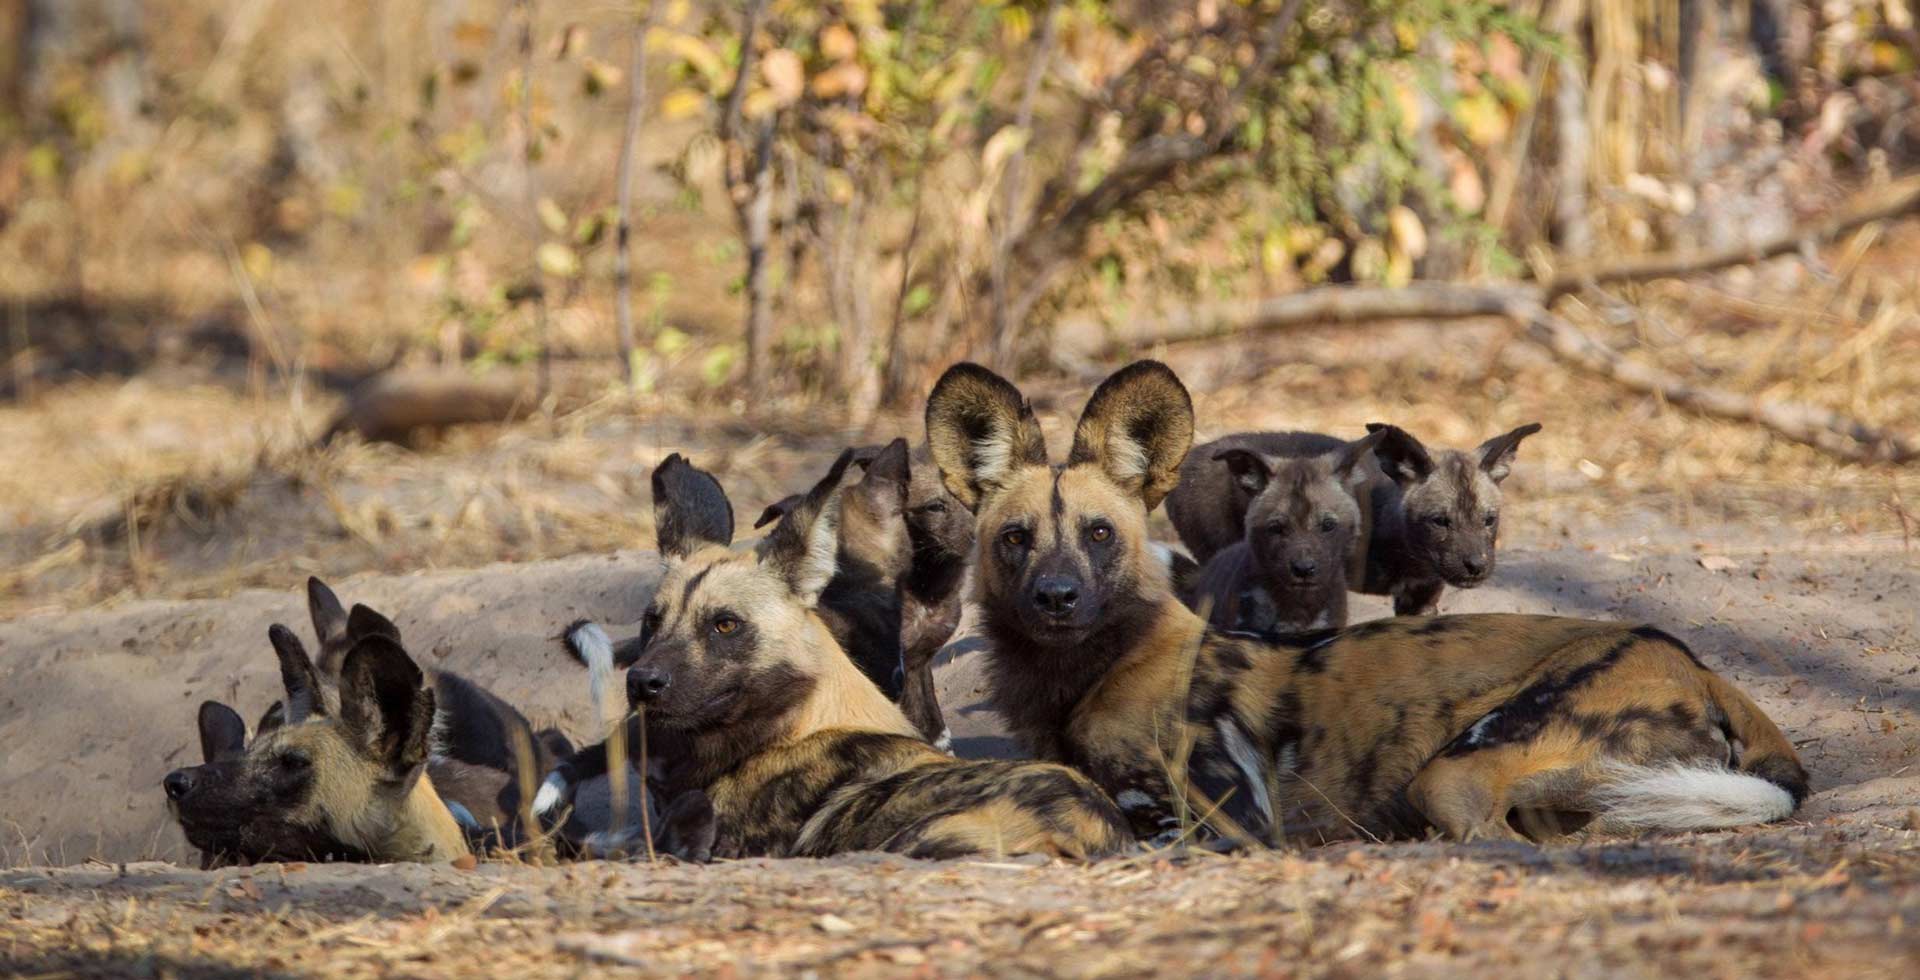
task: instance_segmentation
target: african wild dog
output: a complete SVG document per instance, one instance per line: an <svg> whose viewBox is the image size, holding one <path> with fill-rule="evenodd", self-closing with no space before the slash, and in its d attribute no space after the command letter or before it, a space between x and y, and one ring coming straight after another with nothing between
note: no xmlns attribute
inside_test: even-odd
<svg viewBox="0 0 1920 980"><path fill-rule="evenodd" d="M958 628L963 608L962 588L974 533L971 515L947 492L923 446L912 457L904 517L911 557L904 576L898 582L898 678L877 676L832 612L858 591L841 587L849 556L895 544L893 536L862 532L863 522L843 520L839 526L842 568L820 601L821 611L836 637L875 682L898 703L918 729L941 751L951 751L951 735L940 710L932 662ZM853 451L853 461L872 470L875 460L895 451L895 445L862 447ZM755 528L774 522L805 498L797 493L767 508ZM867 582L867 594L885 594L884 583ZM872 555L863 562L868 567L894 567Z"/></svg>
<svg viewBox="0 0 1920 980"><path fill-rule="evenodd" d="M564 736L551 729L536 734L517 709L471 681L444 671L431 675L429 750L424 772L472 843L510 846L525 839L519 804L522 784L572 751ZM197 800L248 800L246 782L254 772L244 764L250 751L239 715L224 705L209 701L201 706L198 723L205 765L176 771L165 780L168 795L191 792ZM302 830L275 825L298 821L299 817L252 797L257 812L214 815L209 807L177 808L190 841L202 850L205 867L227 860L293 859L298 851L262 850L259 841L274 838L301 839ZM293 632L277 624L268 634L278 656L286 698L274 703L256 725L255 742L313 715L343 715L344 709L325 683L327 672L317 667ZM375 638L403 651L397 627L384 616L357 604L349 614L324 582L308 580L309 607L324 650L321 661L340 669L350 651ZM357 851L316 851L313 857L356 856ZM577 823L565 828L576 836L586 833ZM518 759L526 753L524 772Z"/></svg>
<svg viewBox="0 0 1920 980"><path fill-rule="evenodd" d="M283 721L242 747L235 738L237 715L216 705L201 707L202 746L217 745L205 764L173 771L162 780L170 808L190 843L204 853L203 863L342 859L387 862L448 861L470 853L467 833L427 772L434 722L435 693L406 653L390 638L374 634L355 643L341 660L338 707L329 704L317 670L289 629L276 625L271 633L286 690Z"/></svg>
<svg viewBox="0 0 1920 980"><path fill-rule="evenodd" d="M1213 458L1232 473L1237 489L1249 496L1243 539L1213 555L1181 596L1191 609L1206 610L1210 622L1223 628L1294 632L1346 625L1349 577L1364 571L1368 514L1361 509L1351 484L1357 466L1370 457L1382 434L1371 435L1320 455L1266 457L1243 448L1219 450Z"/></svg>
<svg viewBox="0 0 1920 980"><path fill-rule="evenodd" d="M1806 777L1791 746L1754 703L1695 659L1681 642L1653 628L1540 616L1492 615L1394 619L1291 637L1213 631L1171 594L1166 568L1148 549L1146 515L1174 486L1193 431L1191 401L1170 369L1141 361L1107 378L1086 404L1065 466L1050 466L1041 430L1017 388L982 367L958 364L939 380L926 407L929 440L947 486L976 513L979 542L974 575L987 640L992 703L1036 755L1078 766L1117 799L1143 834L1169 829L1185 807L1228 839L1270 841L1419 833L1431 826L1452 837L1548 835L1597 816L1600 827L1631 830L1736 826L1784 818L1807 792Z"/></svg>
<svg viewBox="0 0 1920 980"><path fill-rule="evenodd" d="M848 851L881 850L919 857L1030 853L1082 858L1111 853L1131 843L1127 825L1114 803L1079 773L1055 764L957 760L934 749L846 656L813 609L836 570L835 485L819 484L751 551L730 551L729 527L700 518L729 509L719 484L675 454L655 472L658 545L668 564L646 612L638 640L622 644L630 703L638 710L628 742L645 734L669 795L700 792L712 803L718 856L819 856ZM590 774L589 752L582 752L572 776Z"/></svg>

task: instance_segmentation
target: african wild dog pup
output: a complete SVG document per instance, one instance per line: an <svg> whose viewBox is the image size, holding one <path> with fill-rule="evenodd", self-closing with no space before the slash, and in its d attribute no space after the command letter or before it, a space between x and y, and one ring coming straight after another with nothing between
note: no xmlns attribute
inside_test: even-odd
<svg viewBox="0 0 1920 980"><path fill-rule="evenodd" d="M1175 829L1183 809L1229 840L1266 842L1419 834L1433 827L1453 838L1550 836L1590 821L1601 829L1632 831L1740 826L1787 817L1807 791L1806 776L1790 743L1750 699L1700 663L1679 640L1649 627L1541 616L1499 615L1395 618L1337 631L1255 637L1212 630L1171 594L1166 567L1148 549L1146 514L1174 487L1193 434L1192 407L1185 388L1165 365L1141 361L1107 378L1086 404L1065 466L1050 466L1039 424L1017 388L981 366L959 364L942 376L926 406L929 442L947 485L976 515L979 543L974 574L986 639L991 702L1035 755L1078 766L1115 797L1143 834Z"/></svg>
<svg viewBox="0 0 1920 980"><path fill-rule="evenodd" d="M1366 428L1379 438L1373 457L1356 466L1353 492L1362 505L1358 541L1363 562L1355 562L1348 579L1351 591L1392 596L1396 615L1432 614L1445 584L1468 589L1483 583L1493 570L1501 497L1500 484L1507 476L1520 442L1542 428L1534 422L1493 438L1471 451L1431 451L1398 427L1373 422ZM1272 464L1289 459L1338 451L1346 441L1313 432L1237 433L1197 447L1182 467L1180 483L1167 499L1168 514L1184 544L1200 564L1242 539L1255 492L1234 472L1212 461L1232 452Z"/></svg>
<svg viewBox="0 0 1920 980"><path fill-rule="evenodd" d="M899 703L917 729L942 751L951 751L951 735L940 710L932 668L934 658L957 630L963 609L962 590L973 533L971 516L946 490L924 446L912 455L904 516L911 559L899 583L898 678L883 678L868 670L868 676ZM858 653L852 638L836 624L839 617L832 614L850 591L840 588L848 555L895 541L891 536L862 533L859 522L842 521L839 526L842 569L821 599L821 612L838 639L865 671L868 659ZM897 440L892 444L854 449L853 461L872 470L873 464L905 441ZM767 508L755 528L777 521L805 497L795 494ZM868 583L868 593L886 594L883 583ZM869 567L894 567L868 558Z"/></svg>
<svg viewBox="0 0 1920 980"><path fill-rule="evenodd" d="M668 563L635 642L622 644L629 700L637 710L630 745L643 729L670 795L700 792L712 803L717 856L821 856L848 851L881 850L919 857L1037 853L1080 858L1112 853L1130 843L1126 823L1112 801L1074 770L1055 764L957 760L932 748L840 648L813 609L836 570L835 485L819 484L751 551L731 551L728 527L700 518L729 509L717 481L674 455L655 473L660 550Z"/></svg>
<svg viewBox="0 0 1920 980"><path fill-rule="evenodd" d="M1213 458L1231 472L1237 489L1249 498L1243 539L1214 554L1182 596L1191 609L1205 609L1212 625L1237 630L1294 632L1346 625L1350 573L1364 570L1367 518L1351 488L1356 470L1371 454L1383 435L1376 433L1326 453L1265 456L1243 448L1220 449Z"/></svg>

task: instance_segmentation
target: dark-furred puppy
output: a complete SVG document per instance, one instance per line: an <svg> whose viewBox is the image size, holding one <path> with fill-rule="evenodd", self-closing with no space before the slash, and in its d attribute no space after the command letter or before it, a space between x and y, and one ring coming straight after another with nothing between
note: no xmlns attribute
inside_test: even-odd
<svg viewBox="0 0 1920 980"><path fill-rule="evenodd" d="M1469 589L1482 583L1493 571L1502 495L1500 491L1521 441L1542 428L1535 422L1495 437L1475 449L1431 451L1398 427L1370 423L1369 436L1378 438L1373 457L1356 466L1352 489L1363 505L1358 540L1364 562L1350 566L1350 590L1392 597L1396 615L1432 614L1446 585ZM1167 499L1168 514L1184 544L1200 564L1244 538L1246 515L1255 495L1225 464L1236 451L1274 466L1285 460L1339 451L1348 442L1313 432L1231 434L1196 448L1182 466L1180 482Z"/></svg>

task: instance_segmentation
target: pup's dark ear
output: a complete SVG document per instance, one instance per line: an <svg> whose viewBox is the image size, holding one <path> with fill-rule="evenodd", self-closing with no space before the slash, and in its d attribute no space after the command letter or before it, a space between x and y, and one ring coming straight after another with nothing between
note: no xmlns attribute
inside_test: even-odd
<svg viewBox="0 0 1920 980"><path fill-rule="evenodd" d="M758 529L774 522L782 518L801 502L805 496L801 494L792 494L768 506L752 527Z"/></svg>
<svg viewBox="0 0 1920 980"><path fill-rule="evenodd" d="M1387 431L1383 429L1370 430L1368 435L1352 442L1334 454L1332 470L1337 479L1344 482L1350 479L1356 467L1368 457L1375 454L1379 445L1387 438Z"/></svg>
<svg viewBox="0 0 1920 980"><path fill-rule="evenodd" d="M1382 423L1368 423L1368 433L1385 433L1375 447L1375 455L1387 476L1403 487L1413 485L1433 473L1434 464L1428 451L1420 441L1399 427Z"/></svg>
<svg viewBox="0 0 1920 980"><path fill-rule="evenodd" d="M860 480L849 491L859 496L867 512L879 518L904 516L911 481L910 450L905 439L897 438L870 456L865 463L866 471ZM854 459L857 463L859 450L855 450Z"/></svg>
<svg viewBox="0 0 1920 980"><path fill-rule="evenodd" d="M298 724L312 716L323 716L327 713L320 675L297 636L286 626L274 623L269 630L269 638L278 659L281 676L286 696L284 723L288 725Z"/></svg>
<svg viewBox="0 0 1920 980"><path fill-rule="evenodd" d="M364 756L384 768L389 778L401 779L425 764L429 754L435 700L433 691L423 686L424 676L398 643L384 636L373 635L357 641L343 663L340 687L340 720L345 735Z"/></svg>
<svg viewBox="0 0 1920 980"><path fill-rule="evenodd" d="M257 722L255 728L255 737L280 728L286 724L286 706L284 701L276 700L263 713Z"/></svg>
<svg viewBox="0 0 1920 980"><path fill-rule="evenodd" d="M1088 463L1098 466L1117 486L1140 497L1149 512L1177 485L1180 467L1193 442L1194 416L1190 395L1171 369L1159 362L1148 360L1133 363L1105 379L1090 399L1076 428L1069 465Z"/></svg>
<svg viewBox="0 0 1920 980"><path fill-rule="evenodd" d="M1485 442L1476 451L1480 466L1496 484L1507 478L1520 441L1542 429L1541 423L1529 423Z"/></svg>
<svg viewBox="0 0 1920 980"><path fill-rule="evenodd" d="M710 474L695 467L677 452L670 455L656 467L651 476L658 550L669 558L683 558L708 545L729 546L733 540L734 522L730 502L717 480Z"/></svg>
<svg viewBox="0 0 1920 980"><path fill-rule="evenodd" d="M400 630L389 618L363 604L356 604L350 611L348 619L348 634L354 643L369 637L377 636L386 638L397 644L402 643Z"/></svg>
<svg viewBox="0 0 1920 980"><path fill-rule="evenodd" d="M324 652L331 644L340 643L350 646L348 639L348 614L335 592L325 583L316 577L309 577L307 584L307 594L310 613L316 636Z"/></svg>
<svg viewBox="0 0 1920 980"><path fill-rule="evenodd" d="M203 761L209 764L237 757L245 752L245 722L233 709L221 703L209 700L201 704L198 710L197 723Z"/></svg>
<svg viewBox="0 0 1920 980"><path fill-rule="evenodd" d="M836 572L838 512L836 497L852 459L852 449L842 453L824 478L811 489L793 509L786 514L758 546L758 554L762 563L775 569L804 604L812 605Z"/></svg>
<svg viewBox="0 0 1920 980"><path fill-rule="evenodd" d="M1048 465L1044 436L1031 407L1012 384L990 370L973 363L959 363L946 370L929 395L925 416L930 454L948 491L970 510L977 510L983 499L1005 486L1007 480L1021 467Z"/></svg>
<svg viewBox="0 0 1920 980"><path fill-rule="evenodd" d="M1257 453L1244 449L1234 448L1220 451L1214 455L1213 459L1225 464L1238 487L1250 497L1256 496L1263 491L1271 476L1270 470L1266 463Z"/></svg>

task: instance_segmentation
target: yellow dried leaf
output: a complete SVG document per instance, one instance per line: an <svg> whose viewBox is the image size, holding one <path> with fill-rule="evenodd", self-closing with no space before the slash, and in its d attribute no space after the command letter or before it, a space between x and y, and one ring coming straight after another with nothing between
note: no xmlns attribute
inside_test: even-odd
<svg viewBox="0 0 1920 980"><path fill-rule="evenodd" d="M1007 159L1025 145L1029 135L1023 128L1009 125L1001 128L989 139L982 153L982 169L989 173L996 173Z"/></svg>
<svg viewBox="0 0 1920 980"><path fill-rule="evenodd" d="M729 73L727 67L719 55L707 44L699 38L683 33L673 32L665 36L663 46L697 71L711 84L716 83Z"/></svg>
<svg viewBox="0 0 1920 980"><path fill-rule="evenodd" d="M663 119L676 120L691 116L703 110L707 101L706 96L699 92L688 88L680 88L669 93L662 99L660 110Z"/></svg>
<svg viewBox="0 0 1920 980"><path fill-rule="evenodd" d="M567 245L557 242L545 242L536 249L536 261L540 269L547 274L559 278L574 278L581 273L581 263L576 253Z"/></svg>
<svg viewBox="0 0 1920 980"><path fill-rule="evenodd" d="M841 23L833 23L823 29L820 35L819 42L821 52L825 57L838 61L849 60L857 56L858 44L856 36L847 26Z"/></svg>
<svg viewBox="0 0 1920 980"><path fill-rule="evenodd" d="M798 54L786 48L778 48L764 54L761 63L761 73L778 106L791 104L799 99L803 93L805 84L805 74L804 67Z"/></svg>
<svg viewBox="0 0 1920 980"><path fill-rule="evenodd" d="M1398 205L1389 212L1388 223L1394 246L1410 259L1416 260L1424 256L1428 244L1426 232L1419 216L1410 208L1404 205Z"/></svg>
<svg viewBox="0 0 1920 980"><path fill-rule="evenodd" d="M541 197L536 204L536 211L542 225L550 232L554 234L562 234L568 226L568 219L565 213L555 201L548 197Z"/></svg>
<svg viewBox="0 0 1920 980"><path fill-rule="evenodd" d="M865 92L869 75L859 63L848 61L836 65L815 76L811 85L814 96L823 99L831 99L846 95L858 96Z"/></svg>

